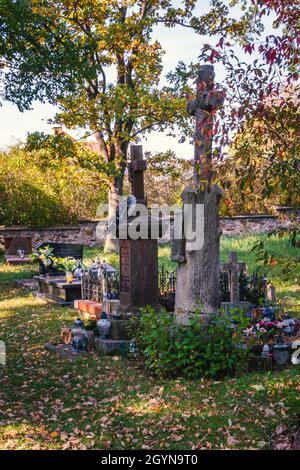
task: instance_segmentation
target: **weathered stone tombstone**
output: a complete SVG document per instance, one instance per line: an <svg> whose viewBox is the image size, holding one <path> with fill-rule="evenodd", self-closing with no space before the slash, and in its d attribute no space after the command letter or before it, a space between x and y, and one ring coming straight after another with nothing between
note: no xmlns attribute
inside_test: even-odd
<svg viewBox="0 0 300 470"><path fill-rule="evenodd" d="M200 304L204 313L215 313L219 307L220 267L219 262L220 240L221 230L219 224L219 204L222 192L219 187L211 185L212 177L212 142L214 113L224 102L223 95L214 90L214 67L209 65L202 65L200 69L196 80L197 90L196 98L188 104L188 112L196 118L194 141L194 184L183 192L182 197L184 208L189 205L193 208L192 220L188 223L194 223L197 205L202 205L203 211L202 225L203 237L203 246L195 249L185 238L180 242L176 242L176 247L172 254L172 260L179 262L177 273L177 282L175 306L175 314L179 323L187 323L190 315Z"/></svg>
<svg viewBox="0 0 300 470"><path fill-rule="evenodd" d="M158 306L158 266L157 239L149 239L149 232L147 239L131 239L127 231L127 239L119 239L120 245L120 299L122 312L133 312L147 305ZM146 169L146 163L143 159L142 145L131 145L131 161L129 165L129 175L132 186L132 193L138 204L146 204L146 200L144 192L144 172ZM148 224L149 220L148 217L144 222ZM130 224L130 220L128 220L127 229Z"/></svg>
<svg viewBox="0 0 300 470"><path fill-rule="evenodd" d="M240 288L239 283L239 273L242 271L246 271L246 263L242 262L238 262L237 253L233 251L229 253L229 258L227 262L221 264L221 271L228 273L229 280L230 302L221 302L221 308L225 309L226 312L237 307L241 308L248 313L251 309L251 303L246 301L240 301L240 297L239 292Z"/></svg>
<svg viewBox="0 0 300 470"><path fill-rule="evenodd" d="M44 242L36 247L36 251L48 247L53 250L53 256L57 258L66 258L68 257L73 258L79 261L82 261L83 255L83 245L79 244L59 243L48 242ZM58 269L53 267L52 265L46 267L40 262L40 274L45 275L52 276L50 275L57 276L61 276L65 274Z"/></svg>
<svg viewBox="0 0 300 470"><path fill-rule="evenodd" d="M246 271L246 264L243 262L238 262L237 256L237 252L229 252L229 258L227 262L221 264L221 270L224 272L228 272L229 276L229 284L230 298L230 302L239 302L240 298L239 297L239 271Z"/></svg>

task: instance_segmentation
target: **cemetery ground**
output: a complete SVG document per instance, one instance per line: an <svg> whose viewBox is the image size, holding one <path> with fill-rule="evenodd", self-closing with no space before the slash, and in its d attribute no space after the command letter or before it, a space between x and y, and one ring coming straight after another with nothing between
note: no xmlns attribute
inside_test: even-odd
<svg viewBox="0 0 300 470"><path fill-rule="evenodd" d="M300 390L299 367L294 367L278 372L256 372L220 381L153 378L143 371L137 363L118 357L101 357L91 354L71 362L44 351L44 343L51 341L57 341L62 325L73 323L76 313L73 309L60 307L43 301L15 283L16 279L28 278L36 272L33 266L7 266L0 260L0 333L7 345L7 364L5 368L0 365L0 449L193 449L256 449L289 448L289 439L295 428L297 415L300 411L299 394ZM294 313L300 311L300 287L296 275L285 281L280 270L280 264L268 269L276 288L277 294L288 310ZM251 272L255 265L255 255L250 250L256 237L222 238L222 260L227 259L230 250L237 251L239 259L246 262ZM297 250L290 247L286 239L265 239L270 247L280 256L295 258ZM159 261L170 268L169 247L161 247ZM98 250L86 250L85 257L91 259L98 254ZM117 264L117 259L115 255L105 258L113 264Z"/></svg>

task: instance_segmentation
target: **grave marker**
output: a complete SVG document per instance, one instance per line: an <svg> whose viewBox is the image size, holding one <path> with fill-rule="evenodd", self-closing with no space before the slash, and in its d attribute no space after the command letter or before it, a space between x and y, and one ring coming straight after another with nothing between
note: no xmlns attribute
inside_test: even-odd
<svg viewBox="0 0 300 470"><path fill-rule="evenodd" d="M45 248L47 246L53 249L53 256L57 257L58 258L65 258L70 257L74 258L78 260L82 260L83 254L83 245L79 244L71 244L47 242L44 242L38 246L37 249Z"/></svg>
<svg viewBox="0 0 300 470"><path fill-rule="evenodd" d="M239 272L246 270L246 264L243 262L238 262L237 256L237 252L229 252L229 258L228 262L222 263L221 266L221 271L229 273L229 284L230 298L230 302L239 302L240 298L239 297Z"/></svg>
<svg viewBox="0 0 300 470"><path fill-rule="evenodd" d="M122 311L134 311L147 305L158 306L158 265L157 240L147 239L130 239L127 233L127 239L120 239L120 299ZM132 187L132 193L139 204L146 204L146 200L144 192L144 172L146 169L146 163L143 159L142 145L131 145L131 161L129 165L129 177ZM130 219L127 224L127 229L130 223Z"/></svg>
<svg viewBox="0 0 300 470"><path fill-rule="evenodd" d="M228 272L229 282L230 302L221 302L221 307L229 314L237 308L242 309L246 314L250 314L252 307L251 303L247 301L240 301L240 297L239 293L240 289L239 282L239 273L242 271L246 271L247 267L245 262L238 262L237 253L233 251L229 253L229 258L227 262L221 264L221 272Z"/></svg>
<svg viewBox="0 0 300 470"><path fill-rule="evenodd" d="M210 65L202 65L199 70L196 82L196 98L188 103L188 111L195 119L194 150L194 182L181 195L185 207L192 207L192 217L194 222L196 208L201 204L204 211L202 223L203 235L203 243L202 248L194 248L183 240L178 244L173 252L173 260L178 261L177 278L177 285L175 303L175 313L178 323L188 323L190 313L196 310L200 304L203 312L208 314L217 312L219 305L219 292L220 280L219 257L219 240L221 233L219 225L219 204L222 193L219 187L212 185L212 153L213 123L215 111L223 104L224 98L214 87L214 68Z"/></svg>

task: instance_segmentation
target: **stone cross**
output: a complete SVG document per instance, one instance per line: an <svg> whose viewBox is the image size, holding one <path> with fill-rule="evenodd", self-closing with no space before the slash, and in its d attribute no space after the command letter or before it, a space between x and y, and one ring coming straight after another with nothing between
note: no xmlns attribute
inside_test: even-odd
<svg viewBox="0 0 300 470"><path fill-rule="evenodd" d="M215 74L213 65L201 65L198 74L196 81L196 98L188 103L188 112L196 118L196 124L194 138L195 147L194 148L194 183L197 188L201 184L206 183L210 184L212 179L212 152L213 130L213 122L215 111L224 104L224 97L222 93L214 89L214 82Z"/></svg>
<svg viewBox="0 0 300 470"><path fill-rule="evenodd" d="M132 194L136 197L137 203L146 204L146 201L144 189L144 173L147 167L144 159L143 158L143 150L142 145L131 145L130 149L131 157L131 161L128 168L129 175L129 179L131 183L132 187Z"/></svg>
<svg viewBox="0 0 300 470"><path fill-rule="evenodd" d="M188 112L195 117L196 122L194 140L194 179L193 184L185 189L181 196L184 208L193 208L188 215L189 219L183 221L184 226L195 226L197 209L201 208L201 234L203 243L201 248L190 242L188 238L181 240L173 246L172 259L178 261L177 276L177 283L175 303L175 317L177 322L185 324L189 322L190 314L198 310L200 304L203 313L207 314L216 313L219 308L220 264L219 260L220 238L221 232L219 224L219 204L222 193L219 187L212 185L212 158L213 124L215 112L223 103L224 99L221 93L216 91L214 87L214 68L210 65L201 65L199 70L196 82L196 98L188 103Z"/></svg>
<svg viewBox="0 0 300 470"><path fill-rule="evenodd" d="M229 280L230 298L230 302L235 303L239 303L239 272L246 269L246 264L243 262L238 262L237 257L237 252L230 252L228 262L222 263L221 266L221 271L229 273Z"/></svg>

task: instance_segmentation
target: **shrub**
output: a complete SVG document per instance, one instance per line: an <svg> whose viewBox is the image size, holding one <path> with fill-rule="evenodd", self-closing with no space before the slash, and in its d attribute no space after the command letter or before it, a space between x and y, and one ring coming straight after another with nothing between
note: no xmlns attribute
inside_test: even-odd
<svg viewBox="0 0 300 470"><path fill-rule="evenodd" d="M94 217L99 203L106 201L107 186L104 181L103 175L91 169L81 167L77 162L70 162L67 158L55 167L50 161L47 167L43 159L41 164L35 155L17 145L6 152L0 152L0 225L48 226L55 224L72 223L81 217Z"/></svg>
<svg viewBox="0 0 300 470"><path fill-rule="evenodd" d="M132 319L130 329L131 336L135 337L144 362L145 368L155 375L160 376L182 376L190 378L206 377L211 378L219 378L229 374L233 374L245 366L247 353L244 348L240 347L242 331L245 327L248 320L244 319L240 311L235 312L234 317L230 319L220 312L204 321L202 316L197 312L192 316L188 325L181 325L176 322L173 315L165 311L157 312L148 306L140 315ZM231 326L233 318L237 324L234 330Z"/></svg>

